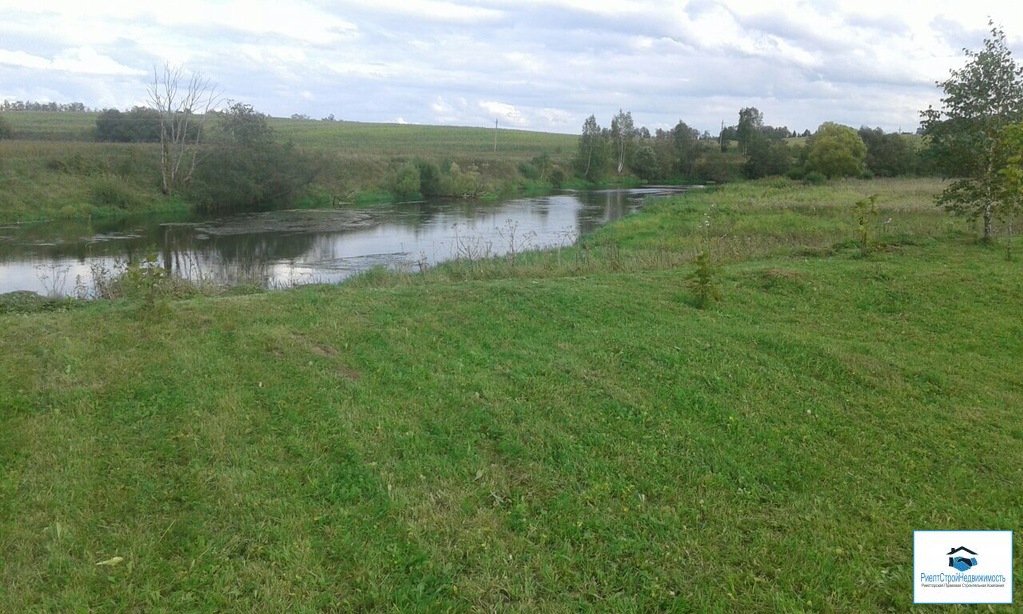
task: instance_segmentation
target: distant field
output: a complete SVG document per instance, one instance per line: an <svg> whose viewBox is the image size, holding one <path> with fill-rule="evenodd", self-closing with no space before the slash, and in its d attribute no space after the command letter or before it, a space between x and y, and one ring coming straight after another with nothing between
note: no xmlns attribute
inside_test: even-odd
<svg viewBox="0 0 1023 614"><path fill-rule="evenodd" d="M463 156L467 155L526 156L530 157L546 152L553 155L573 152L578 138L572 135L502 129L497 130L497 146L495 155L495 132L493 128L383 124L339 121L335 122L271 118L270 123L280 140L289 140L302 147L328 149L344 153L386 155ZM2 115L11 124L16 140L92 141L98 113L8 112Z"/></svg>
<svg viewBox="0 0 1023 614"><path fill-rule="evenodd" d="M273 118L270 123L281 139L290 140L301 146L330 148L353 153L427 155L467 155L478 154L495 155L495 132L493 128L485 128L314 121ZM501 129L497 131L496 156L533 156L545 152L554 155L574 151L579 137L573 135Z"/></svg>

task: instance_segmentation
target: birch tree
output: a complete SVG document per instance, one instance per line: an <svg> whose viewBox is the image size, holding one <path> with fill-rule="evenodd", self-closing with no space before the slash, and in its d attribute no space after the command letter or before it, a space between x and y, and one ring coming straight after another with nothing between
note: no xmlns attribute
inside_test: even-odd
<svg viewBox="0 0 1023 614"><path fill-rule="evenodd" d="M637 133L631 114L631 112L625 112L620 109L618 113L613 117L611 125L611 134L615 144L617 161L616 168L618 174L621 174L625 168L628 152Z"/></svg>
<svg viewBox="0 0 1023 614"><path fill-rule="evenodd" d="M923 132L944 176L952 180L937 198L937 204L954 214L983 219L983 239L988 242L993 236L993 219L1002 216L1002 209L1008 207L999 190L1002 180L998 146L1003 130L1009 125L1023 120L1023 68L1017 67L1006 44L1004 32L991 22L991 37L986 39L982 51L964 50L968 60L963 68L952 71L948 80L938 83L945 93L941 109L929 108L921 113Z"/></svg>
<svg viewBox="0 0 1023 614"><path fill-rule="evenodd" d="M163 194L173 194L187 187L193 175L200 156L200 146L205 126L220 99L220 95L215 84L200 73L194 72L186 76L182 68L164 64L162 71L154 66L153 80L148 87L149 104L160 114L161 166L162 188Z"/></svg>

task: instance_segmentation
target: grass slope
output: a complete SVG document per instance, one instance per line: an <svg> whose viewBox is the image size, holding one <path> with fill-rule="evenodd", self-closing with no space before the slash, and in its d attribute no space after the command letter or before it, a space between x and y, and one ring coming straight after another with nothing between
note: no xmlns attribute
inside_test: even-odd
<svg viewBox="0 0 1023 614"><path fill-rule="evenodd" d="M910 609L913 529L1014 529L1023 513L1023 424L1018 366L1023 359L1020 266L946 228L915 182L888 183L883 213L918 231L911 238L891 231L867 258L842 241L854 235L848 201L877 183L808 189L774 183L732 187L662 203L599 233L578 249L486 263L455 263L416 277L375 273L342 287L311 287L264 295L158 303L99 303L64 312L0 317L0 610L7 611L567 611L904 611ZM710 310L693 309L687 254L703 249L714 252L725 300ZM754 238L749 255L726 249L736 226ZM809 230L785 243L776 238L792 214Z"/></svg>
<svg viewBox="0 0 1023 614"><path fill-rule="evenodd" d="M10 112L2 114L13 130L14 139L0 140L0 222L20 222L46 219L95 217L186 210L188 203L166 198L160 193L159 144L93 143L97 113ZM293 142L299 150L310 155L319 172L304 205L330 206L335 199L350 201L391 199L385 190L402 162L420 157L448 168L453 161L466 170L475 169L490 192L514 192L527 184L518 167L545 152L555 164L566 166L576 148L577 136L514 130L499 130L494 151L494 130L485 128L332 122L271 118L270 123L281 142Z"/></svg>

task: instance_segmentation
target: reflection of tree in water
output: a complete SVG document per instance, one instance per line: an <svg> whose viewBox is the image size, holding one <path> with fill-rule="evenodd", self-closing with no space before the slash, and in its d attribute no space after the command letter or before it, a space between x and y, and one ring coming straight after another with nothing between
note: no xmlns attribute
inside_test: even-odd
<svg viewBox="0 0 1023 614"><path fill-rule="evenodd" d="M637 209L640 203L635 194L625 190L603 190L590 192L580 192L575 194L582 204L578 211L578 227L580 236L591 233L604 224L621 218Z"/></svg>
<svg viewBox="0 0 1023 614"><path fill-rule="evenodd" d="M232 278L251 279L259 278L271 263L302 258L309 252L316 241L317 233L298 233L276 234L271 233L247 234L202 238L196 237L190 232L179 232L175 229L164 236L161 249L163 267L170 272L191 278L211 275L216 271L223 271L225 275Z"/></svg>

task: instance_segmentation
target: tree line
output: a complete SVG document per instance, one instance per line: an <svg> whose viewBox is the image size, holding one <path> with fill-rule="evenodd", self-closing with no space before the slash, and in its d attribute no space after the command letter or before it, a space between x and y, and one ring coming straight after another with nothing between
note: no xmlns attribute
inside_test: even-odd
<svg viewBox="0 0 1023 614"><path fill-rule="evenodd" d="M858 130L830 122L823 124L812 134L808 129L800 135L784 126L776 127L764 124L764 114L754 107L740 109L738 123L722 129L717 138L693 128L681 120L670 130L659 129L652 133L645 127L636 128L630 112L619 110L608 127L602 128L592 114L584 123L573 165L576 177L595 183L629 174L645 181L707 181L718 182L745 178L754 179L769 176L783 176L812 180L839 177L890 177L935 172L929 151L917 146L919 139L911 135L885 132L879 128L862 127Z"/></svg>
<svg viewBox="0 0 1023 614"><path fill-rule="evenodd" d="M52 102L20 101L22 100L11 101L4 99L0 105L0 112L30 111L53 112L86 112L90 110L81 102L62 103Z"/></svg>
<svg viewBox="0 0 1023 614"><path fill-rule="evenodd" d="M765 125L763 114L753 106L740 109L738 124L723 129L716 140L681 121L669 131L635 128L631 113L619 109L608 128L601 128L592 114L584 123L573 163L574 173L590 183L629 173L646 181L667 180L718 181L743 177L754 179L774 175L816 182L838 177L891 177L903 175L938 175L948 181L936 203L953 214L982 221L983 240L990 241L995 233L995 222L1001 222L1011 246L1012 224L1023 212L1023 67L1017 65L1007 45L1004 30L989 21L990 33L980 50L963 49L967 63L936 84L944 92L940 107L921 111L921 123L916 135L884 132L881 128L854 128L827 121L814 132L805 131L798 140L793 130ZM724 157L735 142L739 155Z"/></svg>

